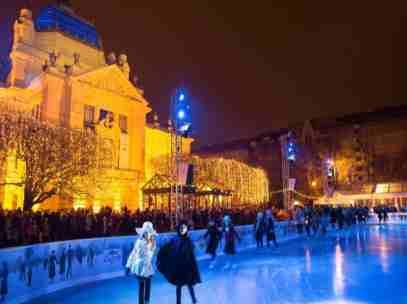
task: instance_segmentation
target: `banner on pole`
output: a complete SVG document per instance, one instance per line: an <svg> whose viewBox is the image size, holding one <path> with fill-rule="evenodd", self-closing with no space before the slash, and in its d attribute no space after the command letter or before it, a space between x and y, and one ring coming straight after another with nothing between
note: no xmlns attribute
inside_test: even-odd
<svg viewBox="0 0 407 304"><path fill-rule="evenodd" d="M188 163L182 162L178 164L178 183L181 185L186 185L188 172Z"/></svg>
<svg viewBox="0 0 407 304"><path fill-rule="evenodd" d="M288 190L290 191L294 191L296 182L296 179L294 178L289 178L288 181Z"/></svg>

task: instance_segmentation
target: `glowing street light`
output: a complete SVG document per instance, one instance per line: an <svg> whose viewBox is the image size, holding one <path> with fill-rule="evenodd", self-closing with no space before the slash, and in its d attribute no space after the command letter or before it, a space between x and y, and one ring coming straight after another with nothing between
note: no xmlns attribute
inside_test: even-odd
<svg viewBox="0 0 407 304"><path fill-rule="evenodd" d="M179 118L177 119L183 120L185 117L185 111L183 110L179 110L178 113L177 117Z"/></svg>

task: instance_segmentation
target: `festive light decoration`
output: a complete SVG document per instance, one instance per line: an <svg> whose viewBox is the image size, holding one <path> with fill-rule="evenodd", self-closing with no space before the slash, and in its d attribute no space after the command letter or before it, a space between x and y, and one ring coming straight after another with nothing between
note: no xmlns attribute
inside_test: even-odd
<svg viewBox="0 0 407 304"><path fill-rule="evenodd" d="M232 191L232 204L260 204L269 201L269 183L268 178L264 170L252 167L237 160L220 158L201 158L197 156L184 156L182 161L192 163L194 167L194 184L214 184L224 191ZM152 166L157 174L161 174L170 176L170 169L168 157L160 157L152 161Z"/></svg>

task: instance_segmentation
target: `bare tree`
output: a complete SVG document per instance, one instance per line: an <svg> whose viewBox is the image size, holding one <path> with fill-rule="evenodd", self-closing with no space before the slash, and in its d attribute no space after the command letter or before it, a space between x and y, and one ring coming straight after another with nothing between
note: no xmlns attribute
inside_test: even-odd
<svg viewBox="0 0 407 304"><path fill-rule="evenodd" d="M24 173L21 180L21 185L24 189L24 209L31 209L34 205L39 204L56 195L67 195L71 197L76 193L84 191L96 178L98 167L98 143L96 135L92 132L84 129L78 130L54 125L39 121L27 113L3 111L0 114L0 155L4 161L6 156L11 154L24 163Z"/></svg>

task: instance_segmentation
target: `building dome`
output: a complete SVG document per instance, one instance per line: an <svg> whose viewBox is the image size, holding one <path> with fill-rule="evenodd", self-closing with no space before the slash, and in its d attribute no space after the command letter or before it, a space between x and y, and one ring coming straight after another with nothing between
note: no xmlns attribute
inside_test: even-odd
<svg viewBox="0 0 407 304"><path fill-rule="evenodd" d="M87 21L76 15L71 8L63 5L50 5L41 10L41 11L35 22L36 31L40 32L55 31L60 32L93 47L100 49L102 48L101 39L94 25Z"/></svg>

